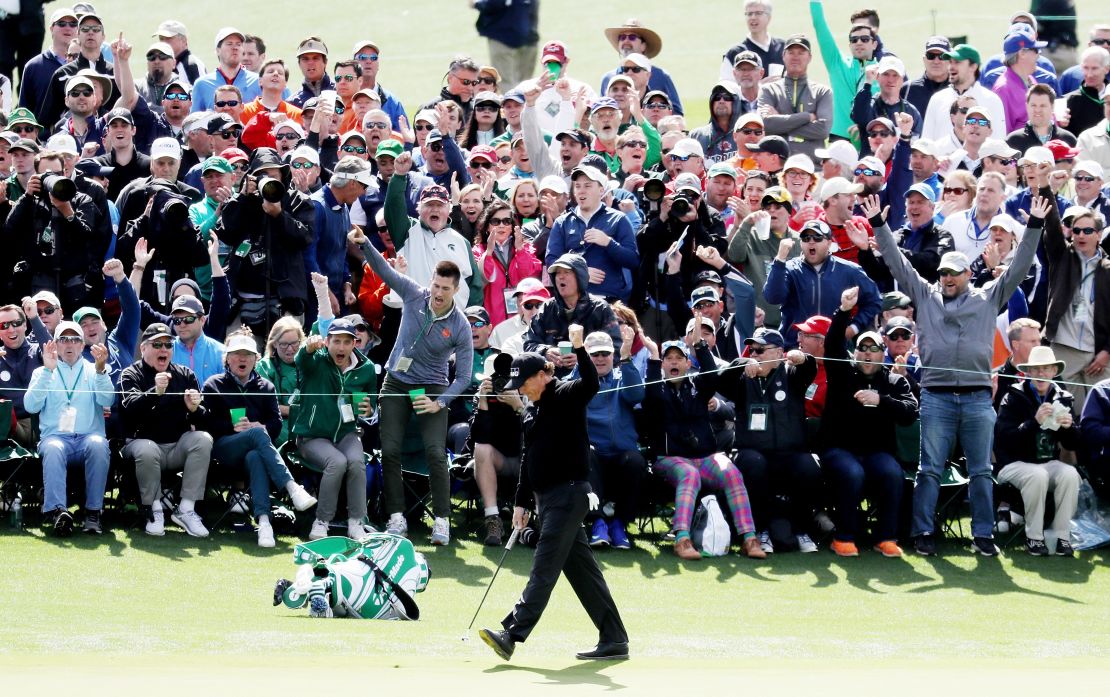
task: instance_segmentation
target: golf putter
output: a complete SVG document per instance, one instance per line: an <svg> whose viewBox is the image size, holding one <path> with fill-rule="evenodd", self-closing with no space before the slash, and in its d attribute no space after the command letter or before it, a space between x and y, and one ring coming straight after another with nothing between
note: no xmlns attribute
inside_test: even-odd
<svg viewBox="0 0 1110 697"><path fill-rule="evenodd" d="M512 549L519 535L521 529L514 528L506 544L503 552L492 577L474 614L464 634L461 638L462 641L468 641L470 632L477 617L507 556L508 552Z"/></svg>

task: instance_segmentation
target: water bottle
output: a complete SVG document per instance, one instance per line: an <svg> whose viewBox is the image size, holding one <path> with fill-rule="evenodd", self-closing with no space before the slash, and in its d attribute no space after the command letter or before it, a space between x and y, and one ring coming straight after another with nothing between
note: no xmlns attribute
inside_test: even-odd
<svg viewBox="0 0 1110 697"><path fill-rule="evenodd" d="M10 524L13 529L22 530L23 526L21 495L17 495L13 501L10 508Z"/></svg>

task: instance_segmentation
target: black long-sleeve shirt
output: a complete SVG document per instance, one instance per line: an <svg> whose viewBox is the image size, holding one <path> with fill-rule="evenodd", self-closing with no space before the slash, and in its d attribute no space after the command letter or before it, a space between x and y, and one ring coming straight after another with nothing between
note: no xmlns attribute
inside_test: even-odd
<svg viewBox="0 0 1110 697"><path fill-rule="evenodd" d="M528 407L522 418L522 466L515 500L516 506L532 508L534 492L542 493L566 482L587 480L589 439L587 429L587 406L599 389L599 376L584 347L575 350L578 361L579 378L571 380L553 380L547 384L541 398Z"/></svg>
<svg viewBox="0 0 1110 697"><path fill-rule="evenodd" d="M198 380L192 370L185 366L170 363L166 370L171 376L168 386L162 396L155 392L155 377L159 371L140 359L121 373L119 387L121 394L121 415L125 437L148 439L158 443L174 443L185 433L193 429L204 430L208 412L202 403L195 411L189 412L182 395L186 389L199 390Z"/></svg>
<svg viewBox="0 0 1110 697"><path fill-rule="evenodd" d="M245 408L248 421L261 423L266 429L271 440L276 440L282 429L282 422L275 387L270 381L262 377L256 372L252 372L245 384L241 385L229 371L209 377L203 387L207 417L206 429L214 439L235 434L234 425L231 420L230 410L236 408Z"/></svg>

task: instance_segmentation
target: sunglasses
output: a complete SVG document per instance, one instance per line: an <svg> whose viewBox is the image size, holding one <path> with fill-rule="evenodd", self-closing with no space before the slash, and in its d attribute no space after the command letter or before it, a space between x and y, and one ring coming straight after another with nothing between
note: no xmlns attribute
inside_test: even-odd
<svg viewBox="0 0 1110 697"><path fill-rule="evenodd" d="M874 39L869 35L858 35L854 36L850 36L848 41L852 44L861 43L869 43Z"/></svg>
<svg viewBox="0 0 1110 697"><path fill-rule="evenodd" d="M287 133L282 133L274 135L275 140L297 140L301 138L297 133L293 132L289 132Z"/></svg>
<svg viewBox="0 0 1110 697"><path fill-rule="evenodd" d="M672 108L665 102L657 101L655 102L650 102L643 107L649 110L660 110Z"/></svg>
<svg viewBox="0 0 1110 697"><path fill-rule="evenodd" d="M899 341L909 340L913 336L910 332L902 330L896 330L886 335L892 340Z"/></svg>
<svg viewBox="0 0 1110 697"><path fill-rule="evenodd" d="M376 122L368 122L364 124L364 128L369 129L387 129L390 127L390 123L384 122L374 121Z"/></svg>
<svg viewBox="0 0 1110 697"><path fill-rule="evenodd" d="M472 162L469 166L473 169L482 169L487 170L493 168L493 163L486 161L481 161L479 162Z"/></svg>
<svg viewBox="0 0 1110 697"><path fill-rule="evenodd" d="M294 162L290 165L292 169L304 169L309 170L315 167L314 163L303 161Z"/></svg>
<svg viewBox="0 0 1110 697"><path fill-rule="evenodd" d="M607 358L613 355L613 351L597 351L590 353L591 357L598 357Z"/></svg>
<svg viewBox="0 0 1110 697"><path fill-rule="evenodd" d="M1003 166L1008 166L1015 165L1017 161L1016 158L1001 158L992 156L990 159L994 160L999 164Z"/></svg>
<svg viewBox="0 0 1110 697"><path fill-rule="evenodd" d="M638 140L631 140L624 143L625 147L640 148L646 148L647 146L646 141Z"/></svg>
<svg viewBox="0 0 1110 697"><path fill-rule="evenodd" d="M499 107L495 105L483 104L475 107L475 111L477 112L494 113L498 111Z"/></svg>
<svg viewBox="0 0 1110 697"><path fill-rule="evenodd" d="M504 155L499 157L499 162L502 164L508 164L512 161L512 157L507 155Z"/></svg>
<svg viewBox="0 0 1110 697"><path fill-rule="evenodd" d="M1077 182L1084 182L1089 183L1097 181L1096 177L1088 175L1075 175L1074 178Z"/></svg>
<svg viewBox="0 0 1110 697"><path fill-rule="evenodd" d="M668 155L672 161L680 161L685 162L689 160L694 155L689 155L681 156L673 154Z"/></svg>
<svg viewBox="0 0 1110 697"><path fill-rule="evenodd" d="M764 136L764 129L740 128L740 133L747 136Z"/></svg>
<svg viewBox="0 0 1110 697"><path fill-rule="evenodd" d="M1091 39L1090 43L1094 45L1099 46L1105 47L1110 46L1110 39Z"/></svg>
<svg viewBox="0 0 1110 697"><path fill-rule="evenodd" d="M58 343L67 344L74 344L83 343L83 337L67 335L60 337L56 340Z"/></svg>
<svg viewBox="0 0 1110 697"><path fill-rule="evenodd" d="M637 74L642 73L648 70L640 66L623 66L622 69L622 73L628 73ZM717 97L720 98L720 96Z"/></svg>
<svg viewBox="0 0 1110 697"><path fill-rule="evenodd" d="M963 272L960 272L949 269L942 269L938 272L940 277L956 277L962 275Z"/></svg>
<svg viewBox="0 0 1110 697"><path fill-rule="evenodd" d="M236 164L233 164L233 169L240 172L244 172L248 171L248 165L245 163L240 163Z"/></svg>
<svg viewBox="0 0 1110 697"><path fill-rule="evenodd" d="M341 149L345 152L351 153L364 154L367 152L367 148L363 146L344 145Z"/></svg>
<svg viewBox="0 0 1110 697"><path fill-rule="evenodd" d="M176 326L185 325L191 325L198 321L201 318L192 314L187 316L170 318L170 323Z"/></svg>
<svg viewBox="0 0 1110 697"><path fill-rule="evenodd" d="M883 347L878 346L873 344L868 344L863 346L859 346L856 348L857 352L864 353L881 353L884 351Z"/></svg>
<svg viewBox="0 0 1110 697"><path fill-rule="evenodd" d="M484 320L475 320L470 322L470 325L475 328L482 328L490 324Z"/></svg>
<svg viewBox="0 0 1110 697"><path fill-rule="evenodd" d="M1093 227L1072 227L1071 230L1073 234L1086 235L1093 235L1101 231L1097 228Z"/></svg>
<svg viewBox="0 0 1110 697"><path fill-rule="evenodd" d="M378 61L379 55L375 53L366 54L368 53L359 53L354 56L355 60L364 61L368 60L374 62Z"/></svg>
<svg viewBox="0 0 1110 697"><path fill-rule="evenodd" d="M892 136L893 134L891 131L883 129L884 130L878 130L868 131L867 134L868 138L884 138Z"/></svg>
<svg viewBox="0 0 1110 697"><path fill-rule="evenodd" d="M749 349L749 353L756 356L762 355L768 351L775 347L766 346L762 347L753 347Z"/></svg>
<svg viewBox="0 0 1110 697"><path fill-rule="evenodd" d="M163 100L170 101L188 101L191 99L190 95L184 93L176 92L174 93L167 93L163 95Z"/></svg>
<svg viewBox="0 0 1110 697"><path fill-rule="evenodd" d="M927 53L924 57L928 60L935 61L944 60L944 53Z"/></svg>
<svg viewBox="0 0 1110 697"><path fill-rule="evenodd" d="M354 75L346 74L344 75L340 75L334 76L334 80L338 83L345 82L355 82L358 78Z"/></svg>
<svg viewBox="0 0 1110 697"><path fill-rule="evenodd" d="M415 131L430 131L435 129L435 126L428 124L417 124L413 127Z"/></svg>
<svg viewBox="0 0 1110 697"><path fill-rule="evenodd" d="M220 101L216 101L215 106L219 108L224 108L235 107L240 104L240 100L224 100Z"/></svg>
<svg viewBox="0 0 1110 697"><path fill-rule="evenodd" d="M217 137L224 139L237 139L242 133L242 129L228 129L228 130L217 132Z"/></svg>
<svg viewBox="0 0 1110 697"><path fill-rule="evenodd" d="M103 25L87 25L80 27L80 33L99 33L103 31Z"/></svg>
<svg viewBox="0 0 1110 697"><path fill-rule="evenodd" d="M732 97L729 93L725 92L718 92L711 96L711 101L731 101Z"/></svg>
<svg viewBox="0 0 1110 697"><path fill-rule="evenodd" d="M618 41L642 40L642 38L639 34L633 33L622 33L617 35Z"/></svg>
<svg viewBox="0 0 1110 697"><path fill-rule="evenodd" d="M460 78L456 76L451 76L456 78L462 85L467 86L475 86L479 84L479 79L466 79Z"/></svg>
<svg viewBox="0 0 1110 697"><path fill-rule="evenodd" d="M807 243L820 242L825 240L826 238L823 234L817 233L808 233L800 235L800 240Z"/></svg>
<svg viewBox="0 0 1110 697"><path fill-rule="evenodd" d="M93 94L93 90L90 88L85 88L81 89L73 89L68 92L68 96L76 98L79 97L91 97Z"/></svg>
<svg viewBox="0 0 1110 697"><path fill-rule="evenodd" d="M0 322L0 330L6 330L12 328L17 328L24 325L24 319L17 319L9 321Z"/></svg>
<svg viewBox="0 0 1110 697"><path fill-rule="evenodd" d="M854 170L855 176L883 176L884 173L870 168L862 167Z"/></svg>
<svg viewBox="0 0 1110 697"><path fill-rule="evenodd" d="M433 152L442 152L444 148L442 141L438 141L433 142L428 145L429 150Z"/></svg>
<svg viewBox="0 0 1110 697"><path fill-rule="evenodd" d="M151 52L146 55L146 59L150 62L162 60L169 60L170 56L156 52Z"/></svg>
<svg viewBox="0 0 1110 697"><path fill-rule="evenodd" d="M40 317L44 316L48 316L53 314L56 312L56 308L52 306L40 309L38 309L37 313Z"/></svg>
<svg viewBox="0 0 1110 697"><path fill-rule="evenodd" d="M60 20L53 23L53 26L56 26L64 28L77 28L80 24L76 21L68 21Z"/></svg>
<svg viewBox="0 0 1110 697"><path fill-rule="evenodd" d="M155 341L150 343L151 348L159 350L168 350L173 348L173 343L168 341L160 342Z"/></svg>
<svg viewBox="0 0 1110 697"><path fill-rule="evenodd" d="M478 80L479 83L492 86L496 84L495 78L491 77L479 77Z"/></svg>
<svg viewBox="0 0 1110 697"><path fill-rule="evenodd" d="M942 190L944 194L954 194L958 196L965 195L968 191L968 189L963 187L946 187Z"/></svg>
<svg viewBox="0 0 1110 697"><path fill-rule="evenodd" d="M537 302L529 302L523 304L523 308L527 310L535 310L541 307L543 303Z"/></svg>
<svg viewBox="0 0 1110 697"><path fill-rule="evenodd" d="M992 124L989 119L977 117L970 117L965 120L965 125L977 125L983 127L988 127Z"/></svg>
<svg viewBox="0 0 1110 697"><path fill-rule="evenodd" d="M29 125L20 125L11 126L10 130L16 133L20 133L24 134L31 133L35 133L38 129L37 127Z"/></svg>
<svg viewBox="0 0 1110 697"><path fill-rule="evenodd" d="M511 226L513 223L513 219L510 217L506 218L490 218L489 223L489 227L498 226Z"/></svg>

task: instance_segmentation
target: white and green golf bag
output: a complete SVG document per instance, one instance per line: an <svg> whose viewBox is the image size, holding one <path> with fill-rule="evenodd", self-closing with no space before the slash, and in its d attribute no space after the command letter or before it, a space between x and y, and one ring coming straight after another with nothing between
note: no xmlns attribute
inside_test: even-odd
<svg viewBox="0 0 1110 697"><path fill-rule="evenodd" d="M273 604L298 609L308 606L311 617L349 617L367 619L419 620L419 609L411 596L427 587L430 574L424 555L418 552L406 538L385 533L372 533L358 541L345 537L331 537L296 545L293 560L298 566L294 581L280 579L275 587Z"/></svg>

